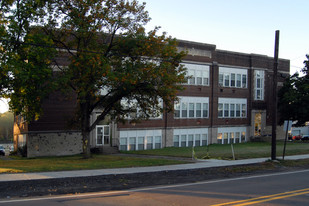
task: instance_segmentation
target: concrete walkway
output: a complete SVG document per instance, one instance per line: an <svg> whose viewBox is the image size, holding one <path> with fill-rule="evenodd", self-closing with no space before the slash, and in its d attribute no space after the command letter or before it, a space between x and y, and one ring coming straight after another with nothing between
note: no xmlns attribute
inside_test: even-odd
<svg viewBox="0 0 309 206"><path fill-rule="evenodd" d="M58 178L79 177L94 176L106 175L117 174L127 174L148 172L171 171L176 170L197 169L202 168L221 167L226 166L243 165L256 163L260 163L269 160L269 158L255 158L257 159L233 160L218 160L214 159L202 160L198 160L193 163L174 165L161 166L143 167L124 168L108 169L85 170L67 171L48 172L28 173L3 174L0 174L0 182L31 180L49 179ZM309 159L309 154L305 155L287 156L286 155L285 160L290 160Z"/></svg>

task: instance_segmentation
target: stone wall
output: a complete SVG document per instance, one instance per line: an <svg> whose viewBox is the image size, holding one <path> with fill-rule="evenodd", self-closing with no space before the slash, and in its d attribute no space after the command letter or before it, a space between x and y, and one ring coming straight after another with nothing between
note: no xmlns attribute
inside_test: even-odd
<svg viewBox="0 0 309 206"><path fill-rule="evenodd" d="M27 157L48 156L60 156L73 155L82 153L82 137L81 132L55 132L51 133L32 133L28 134L27 145Z"/></svg>

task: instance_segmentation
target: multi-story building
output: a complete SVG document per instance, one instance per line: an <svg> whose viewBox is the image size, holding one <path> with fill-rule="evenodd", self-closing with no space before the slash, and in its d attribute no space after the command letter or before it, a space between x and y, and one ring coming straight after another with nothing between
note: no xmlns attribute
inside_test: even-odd
<svg viewBox="0 0 309 206"><path fill-rule="evenodd" d="M240 53L222 50L217 50L215 45L206 44L179 40L178 50L187 50L188 54L182 62L188 70L188 81L185 85L186 89L178 93L179 101L174 103L174 113L165 113L158 117L137 123L131 122L129 118L126 123L115 123L110 120L102 121L91 134L91 147L103 147L116 146L120 150L141 150L168 147L184 147L201 146L214 143L221 144L239 143L249 141L253 138L271 134L272 116L271 109L273 105L272 98L273 94L272 90L274 59L264 55ZM28 156L47 155L59 155L77 153L81 151L81 138L80 131L66 128L68 117L72 117L75 102L71 99L65 99L59 95L54 95L44 102L44 115L39 121L24 125L25 129L15 126L15 139L27 139L28 147ZM289 60L280 59L278 69L278 86L282 85L284 78L289 75L290 67ZM278 125L277 132L279 139L284 131ZM93 112L91 121L95 120L97 113Z"/></svg>

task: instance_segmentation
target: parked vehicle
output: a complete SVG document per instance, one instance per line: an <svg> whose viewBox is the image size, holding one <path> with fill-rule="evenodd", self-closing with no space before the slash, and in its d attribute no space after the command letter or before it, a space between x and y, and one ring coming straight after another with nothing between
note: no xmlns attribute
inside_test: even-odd
<svg viewBox="0 0 309 206"><path fill-rule="evenodd" d="M309 135L303 135L301 139L303 141L308 141L309 139Z"/></svg>
<svg viewBox="0 0 309 206"><path fill-rule="evenodd" d="M0 156L5 156L5 150L3 146L4 145L0 145Z"/></svg>
<svg viewBox="0 0 309 206"><path fill-rule="evenodd" d="M292 137L292 140L301 140L302 136L300 135L296 135Z"/></svg>

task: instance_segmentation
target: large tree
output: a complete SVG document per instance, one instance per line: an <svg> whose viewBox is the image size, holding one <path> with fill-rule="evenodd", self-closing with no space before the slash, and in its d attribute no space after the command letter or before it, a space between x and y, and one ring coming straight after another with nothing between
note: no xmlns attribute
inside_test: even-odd
<svg viewBox="0 0 309 206"><path fill-rule="evenodd" d="M145 8L145 3L141 4L134 0L48 0L42 1L36 0L16 0L10 8L17 12L10 12L11 17L18 26L14 26L14 32L10 32L10 37L14 36L14 41L9 41L9 46L13 46L12 50L14 54L14 62L9 62L8 71L12 71L13 80L11 92L12 97L11 106L13 110L27 114L29 118L39 114L39 108L32 105L25 105L19 101L20 96L30 102L37 100L36 104L53 89L57 88L55 82L61 79L61 86L66 89L70 88L76 93L78 106L77 116L78 116L83 138L83 150L86 157L90 154L89 136L91 131L97 123L109 115L115 120L122 120L129 112L141 112L135 118L146 118L159 113L154 111L162 111L160 100L164 101L164 109L173 110L173 103L177 98L176 93L182 89L181 83L185 82L185 69L179 64L184 56L183 52L177 52L177 43L175 39L167 37L165 33L158 35L158 27L146 34L144 26L150 19ZM100 109L101 113L93 124L90 124L90 116L94 109ZM57 48L57 56L64 56L68 57L66 65L61 64L54 56L55 48ZM25 70L28 74L25 81L20 81L20 72ZM55 70L57 78L53 79L51 68ZM25 19L27 28L18 23ZM32 75L36 77L33 83L25 83L32 80ZM40 86L40 94L35 92ZM22 49L15 49L16 44ZM19 31L22 35L15 32Z"/></svg>
<svg viewBox="0 0 309 206"><path fill-rule="evenodd" d="M279 98L279 109L281 116L281 124L285 120L290 120L297 121L297 125L301 126L305 124L309 119L309 109L308 105L309 99L309 57L307 54L307 60L304 61L305 66L302 70L304 75L302 77L297 73L291 76L285 81L284 85L281 89L278 94Z"/></svg>

